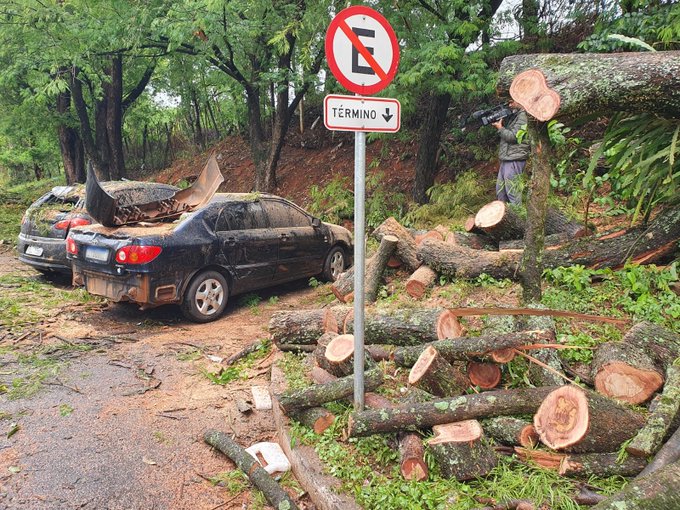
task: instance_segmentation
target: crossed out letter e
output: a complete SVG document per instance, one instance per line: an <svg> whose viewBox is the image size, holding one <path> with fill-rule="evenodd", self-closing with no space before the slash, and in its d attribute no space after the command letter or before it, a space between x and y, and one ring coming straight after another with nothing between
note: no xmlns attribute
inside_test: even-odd
<svg viewBox="0 0 680 510"><path fill-rule="evenodd" d="M354 73L370 75L375 75L375 71L369 66L365 66L359 65L358 56L359 58L359 53L356 47L352 44L352 72ZM352 30L358 37L366 37L375 38L375 31L367 29L353 27ZM374 54L374 48L365 46L367 51L372 55Z"/></svg>

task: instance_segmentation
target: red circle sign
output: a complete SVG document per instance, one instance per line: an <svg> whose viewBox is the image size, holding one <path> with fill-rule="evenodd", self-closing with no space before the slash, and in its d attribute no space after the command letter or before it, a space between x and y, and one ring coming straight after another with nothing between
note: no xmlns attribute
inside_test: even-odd
<svg viewBox="0 0 680 510"><path fill-rule="evenodd" d="M330 70L339 82L348 90L363 95L374 94L384 89L393 79L396 73L399 61L399 48L395 33L387 20L379 12L364 6L353 6L343 10L332 20L327 31L325 42L325 48Z"/></svg>

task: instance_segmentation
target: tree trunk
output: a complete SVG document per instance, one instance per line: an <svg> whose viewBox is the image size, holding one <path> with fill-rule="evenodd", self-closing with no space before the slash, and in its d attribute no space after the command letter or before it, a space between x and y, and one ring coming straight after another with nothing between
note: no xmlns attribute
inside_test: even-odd
<svg viewBox="0 0 680 510"><path fill-rule="evenodd" d="M506 57L501 64L497 88L500 95L507 95L512 82L518 74L530 69L536 69L544 75L550 88L560 96L557 108L548 119L557 114L562 119L576 118L581 116L622 111L635 112L653 112L665 117L680 117L680 51L658 51L660 52L577 54L529 54ZM513 97L533 116L536 108L541 109L541 96L533 96L534 100L524 104L521 97ZM535 86L532 81L524 84L523 90L534 90Z"/></svg>
<svg viewBox="0 0 680 510"><path fill-rule="evenodd" d="M58 130L58 135L63 165L67 184L80 183L84 183L86 179L83 145L77 130L69 126L68 122L70 109L71 97L70 92L62 92L57 96L56 103L57 111L59 115Z"/></svg>
<svg viewBox="0 0 680 510"><path fill-rule="evenodd" d="M623 490L595 506L592 510L672 510L680 508L680 493L677 489L680 485L680 462L676 462L667 466L652 476L646 476L635 480L626 486Z"/></svg>
<svg viewBox="0 0 680 510"><path fill-rule="evenodd" d="M451 97L448 93L442 94L430 93L426 105L425 116L421 125L418 153L416 159L415 179L413 193L413 200L421 205L428 202L427 190L433 186L437 170L437 157L441 135L443 130Z"/></svg>
<svg viewBox="0 0 680 510"><path fill-rule="evenodd" d="M561 475L582 477L595 476L603 477L618 476L632 477L638 475L644 468L646 463L643 459L628 457L622 461L618 459L620 453L598 453L568 454L517 447L514 451L522 461L529 461L542 467L556 471Z"/></svg>
<svg viewBox="0 0 680 510"><path fill-rule="evenodd" d="M565 235L567 239L575 239L583 237L587 234L587 230L584 224L574 220L570 220L561 210L549 206L546 211L545 222L545 232L547 236L552 235L561 234Z"/></svg>
<svg viewBox="0 0 680 510"><path fill-rule="evenodd" d="M528 374L529 381L536 386L558 386L566 384L566 379L559 374L563 374L563 369L562 364L556 350L549 348L533 350L531 356L546 366L531 362ZM555 332L555 322L551 316L530 316L520 323L528 329L542 329ZM541 304L536 309L546 309Z"/></svg>
<svg viewBox="0 0 680 510"><path fill-rule="evenodd" d="M347 376L328 383L315 385L298 391L285 393L281 395L276 396L282 408L287 415L293 414L307 408L320 406L325 403L343 399L352 395L354 390L354 376ZM365 372L365 390L370 391L375 389L382 384L383 380L382 372L378 368Z"/></svg>
<svg viewBox="0 0 680 510"><path fill-rule="evenodd" d="M443 309L407 309L388 312L369 312L365 314L365 343L370 344L409 345L417 345L441 339L458 337L464 334L464 329L456 316ZM344 333L353 333L353 314L349 314L344 326Z"/></svg>
<svg viewBox="0 0 680 510"><path fill-rule="evenodd" d="M482 427L477 420L468 420L460 422L433 426L434 437L428 440L428 445L439 465L442 477L465 481L487 475L498 464L498 458L493 449L484 438Z"/></svg>
<svg viewBox="0 0 680 510"><path fill-rule="evenodd" d="M475 217L475 226L497 242L506 240L519 239L524 235L525 229L525 220L518 215L508 203L497 200L487 204L480 209Z"/></svg>
<svg viewBox="0 0 680 510"><path fill-rule="evenodd" d="M568 449L574 453L609 452L617 450L623 442L631 438L643 427L644 420L641 415L632 411L613 400L599 395L593 392L587 392L575 386L568 385L555 390L544 399L534 417L534 426L544 444L553 449Z"/></svg>
<svg viewBox="0 0 680 510"><path fill-rule="evenodd" d="M385 235L393 235L397 237L398 241L396 249L396 255L406 267L409 271L413 271L418 268L421 264L417 256L417 249L415 240L411 234L391 216L375 229L373 236L380 239Z"/></svg>
<svg viewBox="0 0 680 510"><path fill-rule="evenodd" d="M488 390L497 387L501 380L501 370L495 363L469 361L467 365L466 372L471 384L484 390Z"/></svg>
<svg viewBox="0 0 680 510"><path fill-rule="evenodd" d="M624 336L622 341L634 346L648 354L659 369L665 371L680 355L680 335L669 330L661 326L646 322L642 322L633 326Z"/></svg>
<svg viewBox="0 0 680 510"><path fill-rule="evenodd" d="M279 509L295 510L298 508L294 502L288 495L268 473L259 465L258 461L235 442L226 434L213 430L207 430L204 435L205 442L220 451L233 461L258 489L261 490L267 500L274 508Z"/></svg>
<svg viewBox="0 0 680 510"><path fill-rule="evenodd" d="M680 366L673 365L667 369L666 383L659 402L648 418L646 424L628 445L626 451L631 455L639 457L648 457L654 455L662 445L680 414Z"/></svg>
<svg viewBox="0 0 680 510"><path fill-rule="evenodd" d="M656 391L662 387L664 381L663 372L658 369L647 354L636 347L623 341L621 342L609 342L599 345L595 353L592 365L592 374L596 390L606 396L632 404L640 404L649 400Z"/></svg>
<svg viewBox="0 0 680 510"><path fill-rule="evenodd" d="M554 332L549 330L538 330L536 331L525 331L514 333L487 334L476 337L461 337L445 339L422 345L403 347L395 349L393 357L395 363L399 366L409 367L413 365L427 346L431 345L446 359L451 362L458 360L467 360L478 357L483 357L489 353L501 349L517 347L525 344L553 342L555 338Z"/></svg>
<svg viewBox="0 0 680 510"><path fill-rule="evenodd" d="M490 237L484 234L479 234L463 232L451 232L445 237L445 242L448 244L464 246L472 249L483 250L498 251L499 245Z"/></svg>
<svg viewBox="0 0 680 510"><path fill-rule="evenodd" d="M425 349L411 369L408 379L408 384L424 390L433 395L443 397L448 397L462 394L469 384L462 372L453 366L447 361L431 346Z"/></svg>
<svg viewBox="0 0 680 510"><path fill-rule="evenodd" d="M285 311L275 312L271 317L268 328L272 341L277 344L316 344L320 336L327 332L338 333L338 325L335 316L328 308L324 309L289 311Z"/></svg>
<svg viewBox="0 0 680 510"><path fill-rule="evenodd" d="M483 420L482 425L485 433L496 441L502 444L512 446L519 445L526 448L532 448L538 444L539 437L534 428L533 424L525 420L510 416L499 416Z"/></svg>
<svg viewBox="0 0 680 510"><path fill-rule="evenodd" d="M436 272L431 269L427 266L423 265L414 272L411 275L406 282L405 287L407 293L412 297L416 299L421 299L428 288L434 284L437 276Z"/></svg>
<svg viewBox="0 0 680 510"><path fill-rule="evenodd" d="M580 264L593 269L609 267L614 268L622 267L628 259L635 263L653 263L675 252L680 234L680 206L662 211L646 227L640 226L629 229L625 234L610 238L605 235L586 237L553 250L543 252L543 268L550 268ZM423 262L439 273L451 277L474 278L485 272L497 279L505 278L516 279L522 252L516 251L495 252L469 249L432 240L428 240L419 247L418 253Z"/></svg>
<svg viewBox="0 0 680 510"><path fill-rule="evenodd" d="M532 414L537 410L542 400L555 388L550 387L507 390L498 390L420 403L399 405L391 409L384 409L355 412L350 415L348 426L349 437L354 437L431 427L435 425L487 417L510 415Z"/></svg>
<svg viewBox="0 0 680 510"><path fill-rule="evenodd" d="M540 303L542 293L541 286L541 280L544 266L543 259L543 254L547 201L550 188L550 178L551 172L550 157L552 152L546 125L537 125L533 119L529 119L527 130L527 134L532 143L532 167L527 204L527 226L524 238L526 247L523 253L522 262L521 281L523 292L522 299L524 303Z"/></svg>
<svg viewBox="0 0 680 510"><path fill-rule="evenodd" d="M107 95L106 108L106 130L107 134L106 138L109 146L108 153L109 151L110 162L109 166L112 179L117 180L125 176L125 169L123 147L122 127L123 109L123 66L122 57L119 53L111 57L110 72L109 71L110 82L103 87Z"/></svg>
<svg viewBox="0 0 680 510"><path fill-rule="evenodd" d="M558 233L556 234L546 235L544 239L544 247L558 247L573 241L574 237L564 233ZM524 239L502 241L498 243L498 250L502 251L505 250L524 250L526 246ZM547 224L546 229L547 231Z"/></svg>
<svg viewBox="0 0 680 510"><path fill-rule="evenodd" d="M680 429L679 427L661 448L647 467L643 471L639 476L649 476L666 466L672 463L676 463L680 462Z"/></svg>

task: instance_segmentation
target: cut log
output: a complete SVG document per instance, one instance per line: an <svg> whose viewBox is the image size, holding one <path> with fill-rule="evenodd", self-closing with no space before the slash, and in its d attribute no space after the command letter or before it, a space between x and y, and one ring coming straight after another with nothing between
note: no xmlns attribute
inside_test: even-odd
<svg viewBox="0 0 680 510"><path fill-rule="evenodd" d="M626 451L631 455L639 457L647 457L655 454L661 446L680 416L680 366L672 365L667 369L666 383L659 401L647 420L646 424L628 445Z"/></svg>
<svg viewBox="0 0 680 510"><path fill-rule="evenodd" d="M416 242L416 247L421 244L424 240L429 239L433 239L441 241L444 241L445 237L442 233L436 230L432 230L426 232L426 233L414 236L415 244Z"/></svg>
<svg viewBox="0 0 680 510"><path fill-rule="evenodd" d="M317 347L316 345L294 344L289 344L277 343L276 346L280 351L284 352L305 353L309 353L314 352Z"/></svg>
<svg viewBox="0 0 680 510"><path fill-rule="evenodd" d="M464 481L484 476L490 472L498 463L498 457L484 438L482 428L478 421L473 420L458 422L433 426L434 437L429 439L427 443L439 465L442 477Z"/></svg>
<svg viewBox="0 0 680 510"><path fill-rule="evenodd" d="M538 349L531 353L532 357L543 365L532 362L528 372L528 378L533 385L540 386L559 386L565 384L566 380L564 376L560 376L563 372L563 368L558 355L555 349ZM529 316L520 321L520 324L528 329L539 329L555 331L555 322L553 318L549 316ZM544 306L534 305L535 308L545 310Z"/></svg>
<svg viewBox="0 0 680 510"><path fill-rule="evenodd" d="M466 371L468 378L473 385L485 390L492 389L499 385L501 378L501 370L496 364L490 363L484 363L472 361L467 363Z"/></svg>
<svg viewBox="0 0 680 510"><path fill-rule="evenodd" d="M317 345L313 353L313 358L317 366L327 370L331 369L328 361L326 357L326 349L329 343L335 338L339 336L337 333L329 333L325 333L325 334L318 338Z"/></svg>
<svg viewBox="0 0 680 510"><path fill-rule="evenodd" d="M409 277L405 284L406 292L412 297L416 299L421 299L425 293L425 291L435 283L438 274L426 265L422 265Z"/></svg>
<svg viewBox="0 0 680 510"><path fill-rule="evenodd" d="M592 365L592 376L594 380L596 390L602 394L632 404L639 404L647 401L663 384L664 380L663 373L655 365L646 352L642 351L635 346L623 341L621 342L609 342L599 345L595 353Z"/></svg>
<svg viewBox="0 0 680 510"><path fill-rule="evenodd" d="M661 211L646 227L638 226L627 230L625 234L614 238L591 236L572 242L555 250L546 250L543 254L543 263L545 268L550 268L580 264L592 269L622 267L628 259L635 263L653 263L675 252L680 234L680 206ZM418 252L423 262L439 273L449 277L475 278L484 272L497 279L508 278L517 280L519 276L519 268L522 252L509 251L497 252L476 250L427 239L419 248Z"/></svg>
<svg viewBox="0 0 680 510"><path fill-rule="evenodd" d="M548 246L547 241L548 237L558 235L566 236L572 240L583 237L587 234L587 230L583 224L575 220L571 220L561 211L555 208L548 207L546 211L545 223L546 243L545 245Z"/></svg>
<svg viewBox="0 0 680 510"><path fill-rule="evenodd" d="M511 362L515 357L517 351L513 348L504 348L502 349L496 349L490 353L490 357L493 361L497 363L504 364Z"/></svg>
<svg viewBox="0 0 680 510"><path fill-rule="evenodd" d="M514 499L512 500L504 501L501 503L495 504L491 506L480 507L472 510L536 510L536 507L532 501L524 499Z"/></svg>
<svg viewBox="0 0 680 510"><path fill-rule="evenodd" d="M353 394L354 386L354 380L353 376L347 376L324 384L318 384L298 391L288 392L277 396L278 401L286 414L290 416L304 409L312 407L316 407L326 403L345 398ZM382 372L378 368L367 371L365 374L365 390L370 391L375 389L382 384L383 378Z"/></svg>
<svg viewBox="0 0 680 510"><path fill-rule="evenodd" d="M332 374L336 376L341 377L354 373L354 335L348 334L344 334L336 337L327 344L324 355L326 359L325 366L319 365L327 370ZM375 364L368 353L364 352L364 368L369 369Z"/></svg>
<svg viewBox="0 0 680 510"><path fill-rule="evenodd" d="M539 438L531 422L511 416L501 416L487 419L482 422L483 429L487 435L499 443L506 445L513 446L519 445L528 448L532 448L538 444Z"/></svg>
<svg viewBox="0 0 680 510"><path fill-rule="evenodd" d="M575 238L563 233L546 235L544 239L544 247L549 248L553 248L561 246L571 241ZM525 246L524 239L514 240L500 241L498 244L498 251L513 250L524 250Z"/></svg>
<svg viewBox="0 0 680 510"><path fill-rule="evenodd" d="M473 216L469 216L466 220L463 226L464 230L469 233L479 234L482 235L486 235L486 233L475 225L475 217Z"/></svg>
<svg viewBox="0 0 680 510"><path fill-rule="evenodd" d="M385 361L389 361L393 359L394 353L397 348L393 345L378 345L370 344L365 346L366 350L372 359L372 360L376 362Z"/></svg>
<svg viewBox="0 0 680 510"><path fill-rule="evenodd" d="M475 217L475 226L483 231L493 239L498 242L504 240L519 239L523 237L525 228L525 220L521 217L505 202L497 200L485 205L478 211Z"/></svg>
<svg viewBox="0 0 680 510"><path fill-rule="evenodd" d="M262 492L269 503L276 509L283 509L294 510L298 508L295 503L286 492L279 485L260 465L257 460L246 451L226 434L215 430L207 430L204 435L204 441L221 452L234 462L242 472L246 474L252 483Z"/></svg>
<svg viewBox="0 0 680 510"><path fill-rule="evenodd" d="M314 407L312 408L306 409L293 416L294 419L312 429L315 433L320 435L334 423L335 419L335 415L323 407Z"/></svg>
<svg viewBox="0 0 680 510"><path fill-rule="evenodd" d="M509 390L495 390L479 394L463 395L451 398L411 404L401 404L391 409L370 410L351 413L348 424L348 437L357 437L380 433L385 433L426 428L435 425L495 416L533 414L538 408L542 400L556 388L547 386L546 388L529 388Z"/></svg>
<svg viewBox="0 0 680 510"><path fill-rule="evenodd" d="M275 312L269 322L269 331L272 341L277 344L316 344L318 338L326 332L338 333L338 325L335 315L328 309L316 309L314 310L303 310Z"/></svg>
<svg viewBox="0 0 680 510"><path fill-rule="evenodd" d="M333 306L329 308L331 312L336 317L336 321L338 325L338 332L342 332L347 315L353 311L353 307L345 305L339 305L337 306Z"/></svg>
<svg viewBox="0 0 680 510"><path fill-rule="evenodd" d="M549 343L555 340L554 331L538 330L536 331L525 331L513 333L486 334L476 337L461 337L451 338L417 346L399 347L395 349L393 357L395 363L400 366L411 367L426 348L431 345L449 362L460 360L464 361L474 358L481 358L491 353L492 357L500 349L511 348L526 344L543 343Z"/></svg>
<svg viewBox="0 0 680 510"><path fill-rule="evenodd" d="M603 53L569 54L526 54L507 57L502 61L497 85L499 94L504 95L508 93L533 116L547 121L558 114L561 119L569 119L581 116L622 111L633 112L653 112L665 117L680 117L680 51L663 52L631 52L607 54ZM511 83L518 78L519 74L531 70L537 71L529 74L511 90ZM550 96L550 91L557 94L561 100L554 109L555 101L541 98ZM540 83L544 78L549 91ZM543 91L537 96L534 91Z"/></svg>
<svg viewBox="0 0 680 510"><path fill-rule="evenodd" d="M641 322L633 326L624 336L622 341L635 346L649 355L658 368L664 372L680 355L680 334L675 333L661 326L647 322Z"/></svg>
<svg viewBox="0 0 680 510"><path fill-rule="evenodd" d="M675 510L680 508L680 492L678 488L680 484L680 462L675 462L658 471L654 476L639 477L630 483L621 491L593 507L593 510Z"/></svg>
<svg viewBox="0 0 680 510"><path fill-rule="evenodd" d="M468 385L467 380L464 375L441 356L434 347L428 346L420 356L412 368L409 375L408 380L409 384L426 391L436 396L449 396L460 395Z"/></svg>
<svg viewBox="0 0 680 510"><path fill-rule="evenodd" d="M653 459L640 475L641 476L648 476L657 471L672 463L676 463L680 462L680 428L678 428L656 454Z"/></svg>
<svg viewBox="0 0 680 510"><path fill-rule="evenodd" d="M574 476L594 476L605 477L616 476L633 477L639 474L647 464L645 460L633 457L628 457L622 461L618 459L618 452L602 453L567 454L516 447L515 452L522 461L530 461L542 467L556 471L561 475Z"/></svg>
<svg viewBox="0 0 680 510"><path fill-rule="evenodd" d="M416 345L445 338L462 336L465 330L455 315L444 309L406 309L389 312L373 312L367 311L365 315L365 344ZM344 327L344 332L348 334L353 333L353 314L349 315Z"/></svg>
<svg viewBox="0 0 680 510"><path fill-rule="evenodd" d="M499 247L499 244L495 242L492 238L484 234L480 234L465 232L450 232L445 239L446 244L458 245L479 250L483 250L498 251Z"/></svg>
<svg viewBox="0 0 680 510"><path fill-rule="evenodd" d="M385 235L393 235L397 237L398 241L395 254L406 267L409 271L413 271L419 267L421 263L417 257L417 250L415 241L412 235L400 224L391 216L375 229L373 236L380 239Z"/></svg>
<svg viewBox="0 0 680 510"><path fill-rule="evenodd" d="M233 364L252 353L264 347L265 341L259 340L252 343L240 351L234 354L227 359L224 363L227 366L233 365Z"/></svg>
<svg viewBox="0 0 680 510"><path fill-rule="evenodd" d="M572 385L566 385L555 390L544 399L534 417L534 426L544 445L556 450L568 448L573 453L609 452L617 450L623 442L634 436L643 427L644 419L641 415L630 410L613 400Z"/></svg>
<svg viewBox="0 0 680 510"><path fill-rule="evenodd" d="M392 235L385 235L381 237L381 242L377 252L366 261L364 278L365 286L365 294L367 302L375 302L377 295L377 291L384 271L388 261L395 249L398 243L398 238ZM331 289L338 300L345 303L353 300L355 271L354 266L341 274L332 285Z"/></svg>

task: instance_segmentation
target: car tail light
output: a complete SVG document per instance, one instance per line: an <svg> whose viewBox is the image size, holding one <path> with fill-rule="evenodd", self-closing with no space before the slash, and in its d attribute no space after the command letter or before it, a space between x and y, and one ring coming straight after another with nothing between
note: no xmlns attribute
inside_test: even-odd
<svg viewBox="0 0 680 510"><path fill-rule="evenodd" d="M71 254L72 255L77 255L78 253L78 247L76 243L73 239L69 237L66 241L66 245L67 253Z"/></svg>
<svg viewBox="0 0 680 510"><path fill-rule="evenodd" d="M148 246L130 245L122 248L117 251L115 257L116 262L123 264L142 264L150 262L156 258L161 253L162 249L160 246Z"/></svg>
<svg viewBox="0 0 680 510"><path fill-rule="evenodd" d="M90 220L85 218L77 217L75 218L65 219L55 223L54 228L58 230L66 230L73 227L82 226L91 224Z"/></svg>

